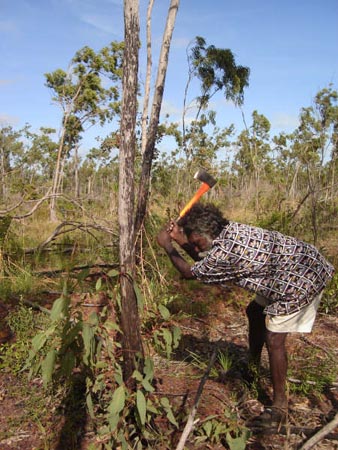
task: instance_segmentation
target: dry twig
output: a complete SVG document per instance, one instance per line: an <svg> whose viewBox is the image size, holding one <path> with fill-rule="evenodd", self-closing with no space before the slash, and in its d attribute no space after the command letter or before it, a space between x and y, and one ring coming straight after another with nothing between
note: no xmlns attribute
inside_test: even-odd
<svg viewBox="0 0 338 450"><path fill-rule="evenodd" d="M333 431L336 426L338 426L338 413L336 413L335 417L327 424L307 441L306 441L300 449L301 450L309 450L314 447L317 443L327 436L331 431Z"/></svg>
<svg viewBox="0 0 338 450"><path fill-rule="evenodd" d="M192 409L188 417L188 419L182 434L179 442L175 450L183 450L186 441L194 425L195 421L194 421L198 406L201 395L205 384L208 378L211 369L214 364L218 350L216 346L211 357L207 368L201 380L197 391Z"/></svg>

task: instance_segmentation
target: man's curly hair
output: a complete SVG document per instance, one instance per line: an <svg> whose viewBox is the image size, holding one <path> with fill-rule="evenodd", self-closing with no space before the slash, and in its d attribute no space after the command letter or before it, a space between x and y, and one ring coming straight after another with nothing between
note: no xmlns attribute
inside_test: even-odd
<svg viewBox="0 0 338 450"><path fill-rule="evenodd" d="M179 221L179 225L183 227L185 234L189 237L191 233L195 232L201 235L206 235L214 239L219 235L222 230L229 222L228 220L224 218L221 212L217 207L210 203L206 204L196 203Z"/></svg>

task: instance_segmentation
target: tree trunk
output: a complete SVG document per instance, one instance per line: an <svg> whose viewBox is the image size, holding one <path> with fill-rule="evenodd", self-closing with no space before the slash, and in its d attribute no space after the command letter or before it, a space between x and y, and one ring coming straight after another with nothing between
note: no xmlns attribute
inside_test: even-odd
<svg viewBox="0 0 338 450"><path fill-rule="evenodd" d="M79 173L79 166L78 149L78 145L76 145L74 149L74 194L76 199L79 199L80 197L80 192Z"/></svg>
<svg viewBox="0 0 338 450"><path fill-rule="evenodd" d="M163 36L161 51L154 94L153 99L151 115L148 128L145 148L143 156L137 208L135 223L135 233L138 233L143 223L146 212L149 194L151 169L154 156L154 152L160 113L163 96L166 75L168 63L169 50L177 12L179 5L179 0L171 0L169 8L165 30Z"/></svg>
<svg viewBox="0 0 338 450"><path fill-rule="evenodd" d="M119 249L121 273L120 281L121 289L121 320L124 381L130 385L134 384L131 376L136 366L136 359L138 355L143 361L143 351L140 330L139 317L136 297L133 284L134 280L135 264L134 237L134 168L136 144L135 128L136 124L137 104L139 34L139 7L138 0L124 0L125 45L123 61L123 90L121 124L121 142L119 156L119 205L118 209L119 221L119 234L120 240Z"/></svg>
<svg viewBox="0 0 338 450"><path fill-rule="evenodd" d="M147 11L147 68L145 86L144 102L143 107L142 122L142 127L141 154L143 155L145 151L147 139L148 110L149 108L150 87L151 75L152 63L151 40L151 19L152 11L154 3L154 0L149 0Z"/></svg>

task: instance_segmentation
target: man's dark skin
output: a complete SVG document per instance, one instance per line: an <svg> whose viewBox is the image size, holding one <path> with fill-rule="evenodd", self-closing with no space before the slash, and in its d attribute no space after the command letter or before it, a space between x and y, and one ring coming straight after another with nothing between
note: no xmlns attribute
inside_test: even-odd
<svg viewBox="0 0 338 450"><path fill-rule="evenodd" d="M286 384L287 368L287 354L285 345L286 341L287 333L278 333L267 330L265 324L265 316L263 313L264 308L253 301L247 308L247 314L249 322L249 343L250 355L252 362L258 365L260 361L262 350L265 342L268 351L273 390L273 400L272 407L279 411L286 412L287 408ZM187 238L183 231L176 222L170 222L168 228L161 230L157 237L158 244L163 247L175 268L178 270L185 279L195 279L190 266L174 247L172 241L173 240L191 257L196 261L200 260L199 253L209 251L212 245L212 239L208 236L199 234L195 232Z"/></svg>

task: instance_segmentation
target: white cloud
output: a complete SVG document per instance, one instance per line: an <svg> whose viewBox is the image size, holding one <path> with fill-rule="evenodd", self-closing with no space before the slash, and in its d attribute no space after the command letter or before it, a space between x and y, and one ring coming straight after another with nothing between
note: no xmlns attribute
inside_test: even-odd
<svg viewBox="0 0 338 450"><path fill-rule="evenodd" d="M293 115L289 115L281 113L280 114L276 114L271 120L271 124L273 128L287 129L288 128L296 128L299 124L299 120L298 116Z"/></svg>
<svg viewBox="0 0 338 450"><path fill-rule="evenodd" d="M11 116L6 114L1 114L0 112L0 125L2 126L17 125L20 121L19 117L15 116Z"/></svg>

